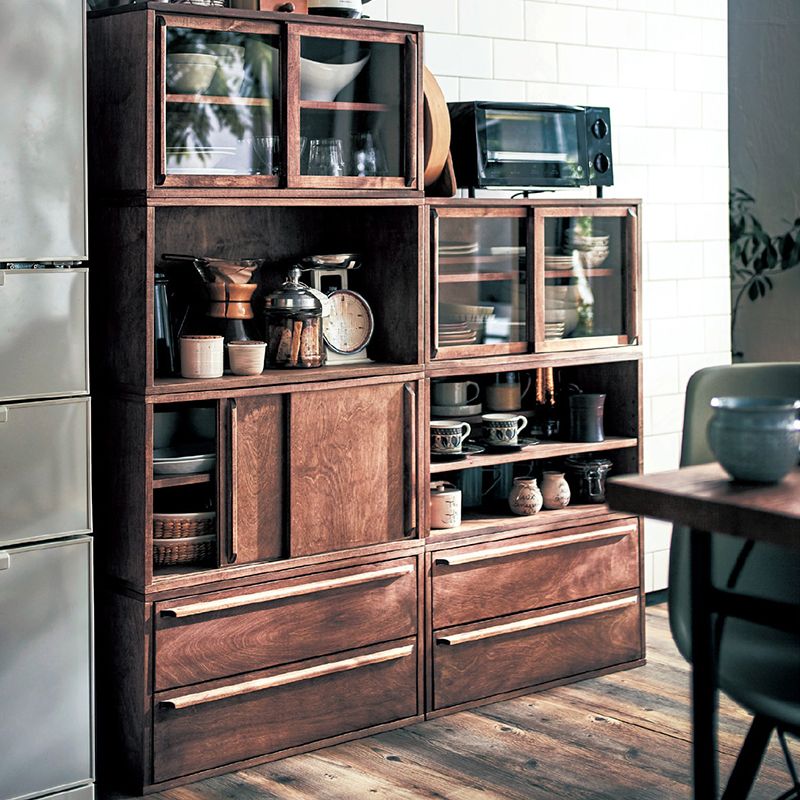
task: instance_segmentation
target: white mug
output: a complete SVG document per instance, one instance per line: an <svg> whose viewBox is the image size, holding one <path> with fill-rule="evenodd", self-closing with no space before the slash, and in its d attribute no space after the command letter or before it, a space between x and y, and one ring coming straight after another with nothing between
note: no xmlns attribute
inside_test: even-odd
<svg viewBox="0 0 800 800"><path fill-rule="evenodd" d="M523 416L507 413L482 414L483 436L485 441L491 445L516 445L518 441L518 435L528 424L527 418Z"/></svg>
<svg viewBox="0 0 800 800"><path fill-rule="evenodd" d="M434 420L430 422L431 448L435 452L444 454L461 453L462 445L471 432L471 426L466 422L443 420Z"/></svg>

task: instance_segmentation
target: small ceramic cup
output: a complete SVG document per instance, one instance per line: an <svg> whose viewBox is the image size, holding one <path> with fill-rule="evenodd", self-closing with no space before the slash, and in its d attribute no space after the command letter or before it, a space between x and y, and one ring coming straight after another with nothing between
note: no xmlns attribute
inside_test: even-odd
<svg viewBox="0 0 800 800"><path fill-rule="evenodd" d="M480 392L480 387L475 381L442 381L433 383L432 387L433 403L438 406L463 406L473 404L478 399Z"/></svg>
<svg viewBox="0 0 800 800"><path fill-rule="evenodd" d="M222 336L208 335L188 335L180 337L181 368L181 376L187 378L216 378L223 376L224 366L224 341Z"/></svg>
<svg viewBox="0 0 800 800"><path fill-rule="evenodd" d="M528 424L527 417L508 413L492 413L482 415L483 437L486 443L490 445L516 445L518 441L518 435Z"/></svg>
<svg viewBox="0 0 800 800"><path fill-rule="evenodd" d="M431 450L440 454L456 454L461 452L463 443L471 432L471 426L466 422L442 420L435 420L430 422Z"/></svg>
<svg viewBox="0 0 800 800"><path fill-rule="evenodd" d="M231 370L235 375L260 375L264 369L266 350L266 342L247 340L245 341L233 341L228 343L228 353Z"/></svg>

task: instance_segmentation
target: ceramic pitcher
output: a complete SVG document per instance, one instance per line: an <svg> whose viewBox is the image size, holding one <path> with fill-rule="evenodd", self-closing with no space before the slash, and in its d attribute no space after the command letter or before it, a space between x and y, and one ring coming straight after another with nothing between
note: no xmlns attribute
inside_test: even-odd
<svg viewBox="0 0 800 800"><path fill-rule="evenodd" d="M509 506L513 513L520 515L532 515L537 513L541 510L543 502L542 494L538 487L536 479L532 478L519 477L514 479L514 483L511 491L508 497Z"/></svg>
<svg viewBox="0 0 800 800"><path fill-rule="evenodd" d="M571 497L570 487L566 480L564 472L555 471L543 471L541 492L543 499L543 507L546 509L560 509L565 507L569 504Z"/></svg>

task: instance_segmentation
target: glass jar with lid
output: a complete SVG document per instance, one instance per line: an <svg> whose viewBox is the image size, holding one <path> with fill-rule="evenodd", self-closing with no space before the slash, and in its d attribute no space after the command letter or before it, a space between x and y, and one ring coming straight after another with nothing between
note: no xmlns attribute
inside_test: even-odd
<svg viewBox="0 0 800 800"><path fill-rule="evenodd" d="M294 266L288 279L275 291L266 297L265 304L268 366L282 368L304 368L319 367L325 365L326 353L323 337L322 320L322 302L309 287L300 281L301 270Z"/></svg>

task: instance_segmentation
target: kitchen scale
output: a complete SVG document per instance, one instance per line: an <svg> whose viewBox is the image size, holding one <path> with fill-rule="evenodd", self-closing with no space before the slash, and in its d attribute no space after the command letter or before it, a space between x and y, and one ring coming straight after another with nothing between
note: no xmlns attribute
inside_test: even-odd
<svg viewBox="0 0 800 800"><path fill-rule="evenodd" d="M374 319L371 308L363 296L349 288L349 272L361 266L360 257L355 254L314 255L303 259L301 268L310 273L309 285L318 295L323 304L323 337L326 348L328 365L373 363L366 355L366 349L374 332Z"/></svg>

